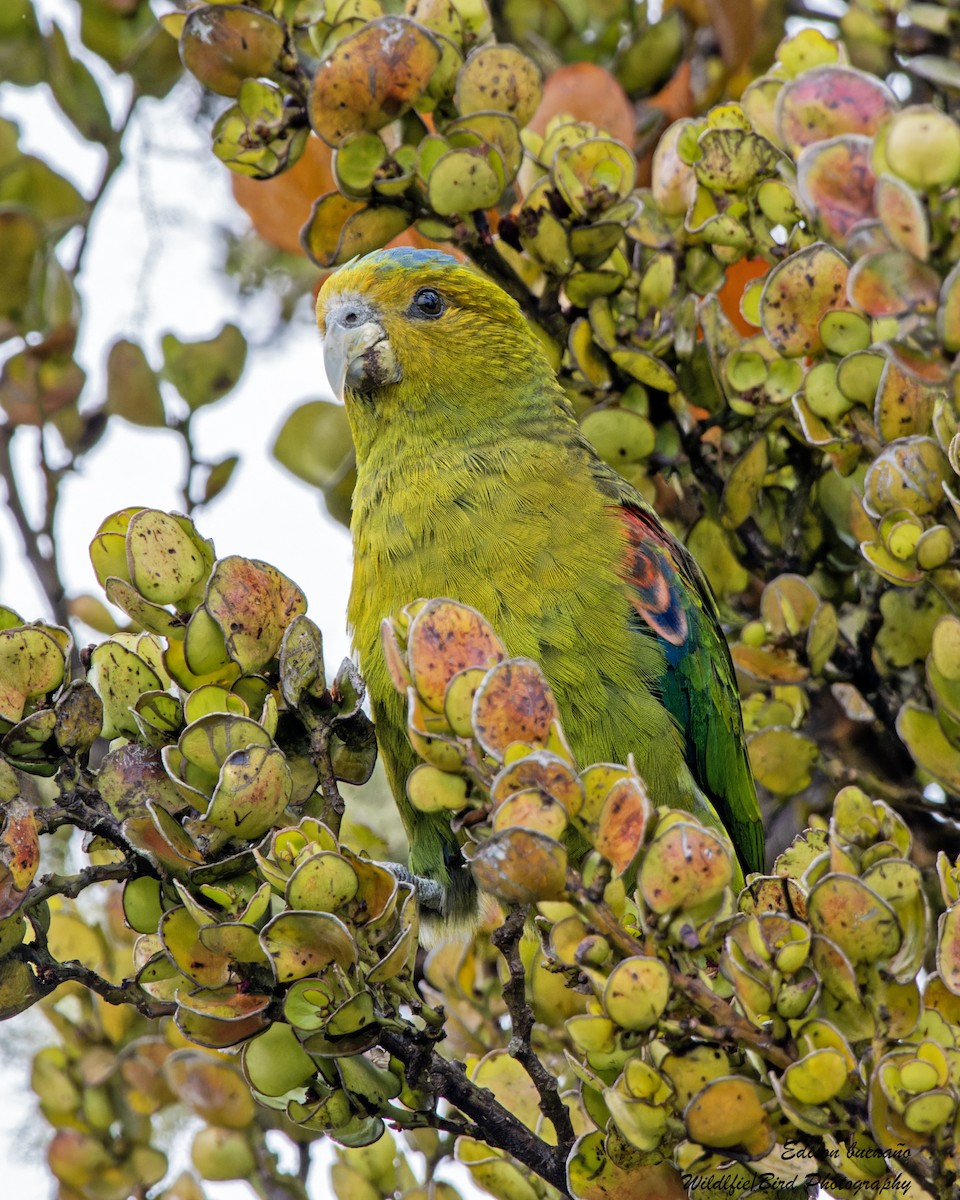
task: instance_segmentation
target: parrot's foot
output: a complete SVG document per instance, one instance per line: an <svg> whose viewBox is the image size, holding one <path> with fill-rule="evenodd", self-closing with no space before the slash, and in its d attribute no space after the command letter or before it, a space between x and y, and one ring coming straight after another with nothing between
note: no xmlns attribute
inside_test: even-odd
<svg viewBox="0 0 960 1200"><path fill-rule="evenodd" d="M421 908L441 915L445 914L446 908L447 890L440 882L414 873L408 867L392 862L380 862L376 864L387 870L402 882L412 884Z"/></svg>

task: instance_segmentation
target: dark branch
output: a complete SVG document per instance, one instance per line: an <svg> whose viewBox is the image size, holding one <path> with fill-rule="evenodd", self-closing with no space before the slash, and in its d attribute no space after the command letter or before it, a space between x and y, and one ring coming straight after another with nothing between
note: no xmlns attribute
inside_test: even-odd
<svg viewBox="0 0 960 1200"><path fill-rule="evenodd" d="M16 947L10 954L34 966L40 986L47 992L51 992L63 982L76 982L98 995L108 1003L115 1005L132 1005L145 1017L152 1019L173 1015L177 1007L175 1003L155 1001L138 987L134 980L126 979L115 985L96 972L77 961L59 962L45 948L35 943Z"/></svg>
<svg viewBox="0 0 960 1200"><path fill-rule="evenodd" d="M312 761L318 772L320 789L324 802L323 820L338 837L345 803L339 789L330 754L330 739L332 735L332 725L329 717L321 717L310 730L310 753Z"/></svg>
<svg viewBox="0 0 960 1200"><path fill-rule="evenodd" d="M507 1050L524 1068L537 1090L540 1100L540 1110L552 1124L557 1133L559 1153L566 1159L576 1139L569 1112L558 1091L555 1078L546 1069L532 1048L531 1040L535 1021L533 1012L526 998L526 978L519 948L527 913L524 908L514 908L500 928L493 933L491 939L507 963L509 978L502 992L511 1018L512 1034Z"/></svg>
<svg viewBox="0 0 960 1200"><path fill-rule="evenodd" d="M129 859L138 858L137 853L127 840L122 830L121 822L108 813L98 811L86 802L88 797L99 801L99 795L91 789L80 788L70 789L61 788L57 805L39 808L36 812L40 833L49 833L67 824L103 839L116 847Z"/></svg>
<svg viewBox="0 0 960 1200"><path fill-rule="evenodd" d="M25 557L50 606L53 619L57 624L70 628L65 588L61 578L52 539L49 554L42 551L40 539L43 531L34 529L24 507L12 459L11 446L16 429L12 424L0 425L0 477L5 483L7 504L21 539Z"/></svg>
<svg viewBox="0 0 960 1200"><path fill-rule="evenodd" d="M86 215L79 223L82 230L81 236L70 272L74 277L79 273L88 244L92 219L116 172L123 163L122 142L140 96L139 89L135 87L127 108L121 119L112 139L105 146L107 156L103 171L95 192L88 203Z"/></svg>
<svg viewBox="0 0 960 1200"><path fill-rule="evenodd" d="M753 1049L773 1065L783 1070L796 1060L766 1034L698 979L687 975L671 964L667 964L672 986L687 999L689 1003L711 1018L713 1025L698 1024L698 1036L723 1043L735 1042ZM604 903L596 903L588 894L578 876L572 871L568 877L568 891L575 895L585 915L607 939L627 956L649 955L648 948L623 928L612 911Z"/></svg>
<svg viewBox="0 0 960 1200"><path fill-rule="evenodd" d="M445 1060L435 1049L410 1035L383 1029L379 1036L380 1045L389 1053L395 1055L410 1069L413 1079L423 1078L432 1090L455 1106L480 1128L483 1142L508 1154L557 1189L563 1197L568 1197L564 1159L557 1149L546 1144L495 1099L489 1090L478 1087L468 1079L462 1065Z"/></svg>
<svg viewBox="0 0 960 1200"><path fill-rule="evenodd" d="M73 899L89 886L97 883L115 881L125 881L143 873L140 860L135 859L122 862L90 866L73 876L64 876L53 873L43 876L41 880L29 889L20 907L23 910L28 910L55 896Z"/></svg>

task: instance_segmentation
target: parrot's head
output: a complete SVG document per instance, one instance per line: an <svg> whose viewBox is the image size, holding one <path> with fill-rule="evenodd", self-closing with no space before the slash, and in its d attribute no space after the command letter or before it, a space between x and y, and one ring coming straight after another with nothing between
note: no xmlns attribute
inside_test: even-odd
<svg viewBox="0 0 960 1200"><path fill-rule="evenodd" d="M468 413L477 421L502 417L503 397L516 389L518 380L544 372L553 379L543 348L525 321L515 300L476 270L437 250L401 248L377 251L348 263L326 279L318 297L317 314L324 347L324 361L331 388L345 400L356 438L361 426L388 422L393 415L442 418L459 425Z"/></svg>

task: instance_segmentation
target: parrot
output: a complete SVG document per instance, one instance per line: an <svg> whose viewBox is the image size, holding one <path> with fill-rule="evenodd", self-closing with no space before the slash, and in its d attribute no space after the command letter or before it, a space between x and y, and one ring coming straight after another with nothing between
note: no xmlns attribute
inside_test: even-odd
<svg viewBox="0 0 960 1200"><path fill-rule="evenodd" d="M405 792L405 780L418 760L406 736L406 702L391 682L381 645L381 620L416 599L442 597L468 604L486 616L510 654L538 661L555 696L563 728L578 764L626 762L630 753L654 803L687 810L728 832L745 871L763 871L764 837L754 780L750 769L734 668L714 596L699 566L638 491L599 457L582 432L543 345L514 298L479 270L440 250L403 247L375 251L345 264L326 278L317 297L317 315L329 385L343 400L355 447L357 472L352 504L353 575L347 614L356 655L367 685L381 756L410 844L409 871L440 886L440 920L467 920L476 905L475 887L447 815L415 811Z"/></svg>

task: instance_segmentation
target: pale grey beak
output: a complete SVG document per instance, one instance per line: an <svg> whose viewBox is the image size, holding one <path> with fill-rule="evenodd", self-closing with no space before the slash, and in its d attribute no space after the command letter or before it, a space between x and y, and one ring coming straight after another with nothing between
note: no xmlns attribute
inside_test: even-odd
<svg viewBox="0 0 960 1200"><path fill-rule="evenodd" d="M372 306L357 297L339 296L323 316L324 330L323 340L325 369L331 387L336 395L342 399L345 389L363 392L397 379L396 370L386 333Z"/></svg>

